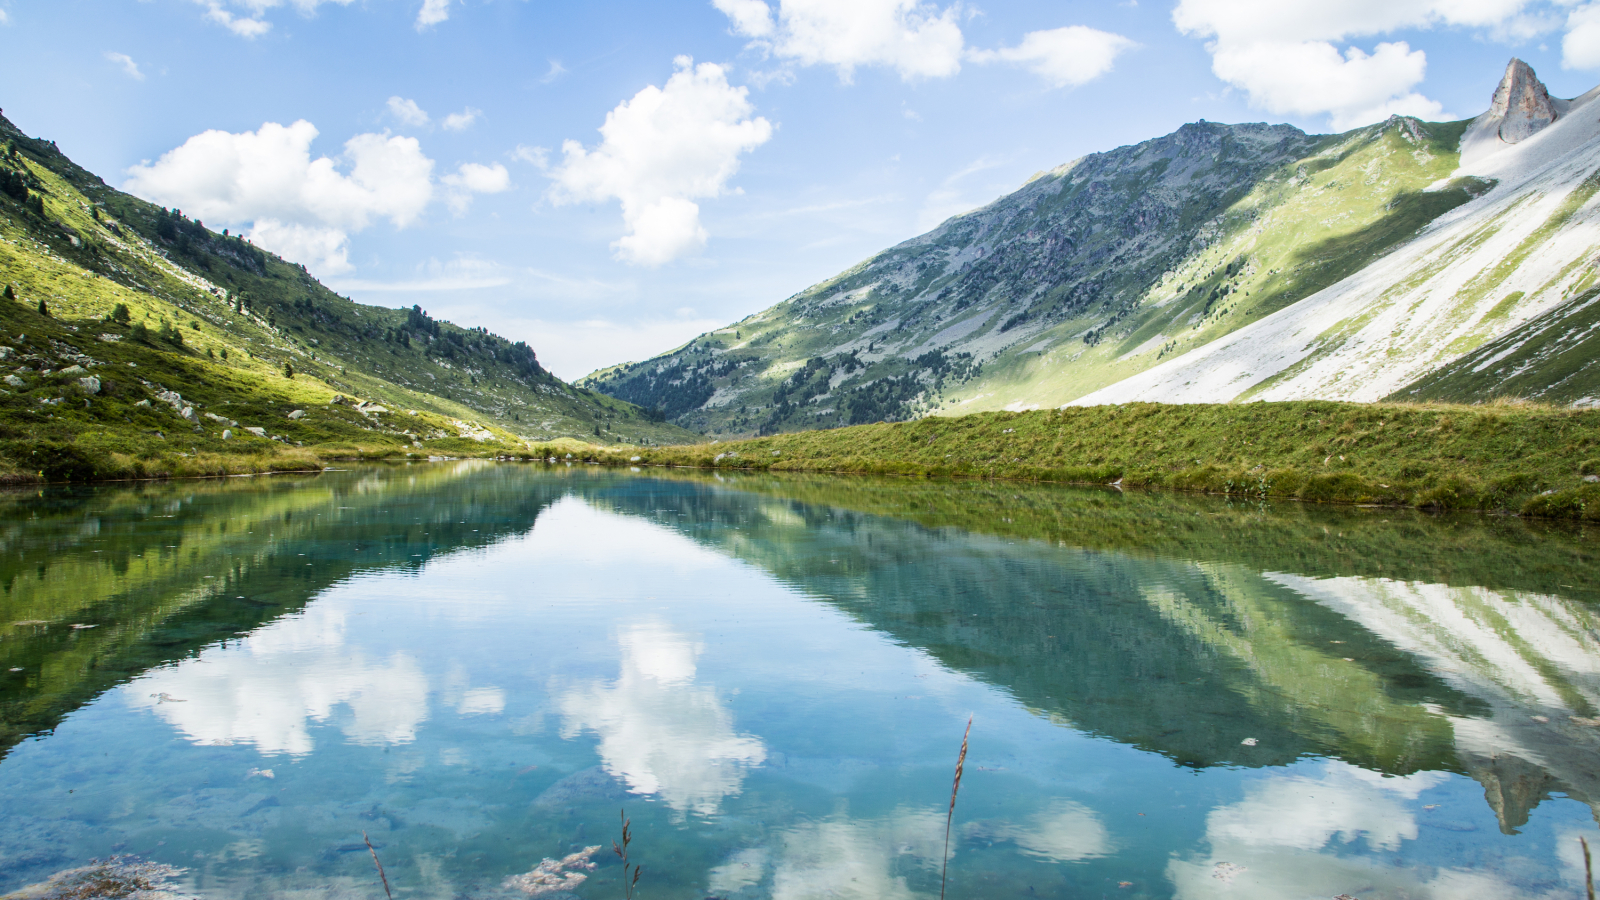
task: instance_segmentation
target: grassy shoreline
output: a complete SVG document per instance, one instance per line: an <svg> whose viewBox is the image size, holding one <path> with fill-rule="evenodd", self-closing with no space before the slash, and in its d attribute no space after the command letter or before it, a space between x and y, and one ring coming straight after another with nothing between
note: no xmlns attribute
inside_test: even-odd
<svg viewBox="0 0 1600 900"><path fill-rule="evenodd" d="M365 446L342 442L274 449L268 453L98 454L92 459L80 449L43 441L26 446L66 455L52 467L18 466L25 457L14 441L0 451L9 461L0 484L196 477L316 470L331 462L421 459L444 452L453 458L556 459L611 465L877 475L1103 485L1222 495L1249 500L1282 500L1483 512L1600 522L1600 410L1577 410L1519 403L1476 405L1364 404L1298 401L1233 405L1139 404L925 419L712 443L648 448L600 446L571 439L510 446L459 441L417 452L390 445Z"/></svg>
<svg viewBox="0 0 1600 900"><path fill-rule="evenodd" d="M701 468L971 478L1152 488L1244 498L1477 511L1567 519L1600 521L1600 412L1511 403L1480 405L1365 404L1300 401L1233 405L1138 404L916 420L699 445L638 449L597 449L572 457L609 465L663 465Z"/></svg>

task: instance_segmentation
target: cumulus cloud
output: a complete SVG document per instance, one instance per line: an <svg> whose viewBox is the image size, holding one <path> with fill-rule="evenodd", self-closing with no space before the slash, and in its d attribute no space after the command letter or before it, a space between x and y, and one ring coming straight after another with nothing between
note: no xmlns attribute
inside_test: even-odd
<svg viewBox="0 0 1600 900"><path fill-rule="evenodd" d="M426 126L432 118L413 100L392 95L387 102L388 111L393 118L403 124L415 127Z"/></svg>
<svg viewBox="0 0 1600 900"><path fill-rule="evenodd" d="M211 130L192 138L154 162L132 167L124 189L153 202L182 209L192 216L218 224L251 227L250 238L262 246L330 274L349 270L347 236L368 227L374 219L387 218L398 228L415 222L433 197L433 161L426 157L416 139L382 134L361 134L346 142L341 160L349 166L348 174L340 171L340 162L325 156L313 158L310 148L319 131L303 119L289 126L269 122L256 131L239 134Z"/></svg>
<svg viewBox="0 0 1600 900"><path fill-rule="evenodd" d="M1600 3L1592 3L1573 10L1567 18L1567 32L1562 41L1563 65L1568 68L1585 69L1600 68Z"/></svg>
<svg viewBox="0 0 1600 900"><path fill-rule="evenodd" d="M1334 129L1342 130L1381 120L1392 114L1414 115L1426 119L1437 119L1443 111L1441 104L1409 89L1424 80L1426 55L1402 42L1380 43L1370 55L1353 46L1342 53L1329 42L1282 43L1264 42L1217 49L1213 58L1213 71L1224 80L1247 89L1253 103L1272 112L1308 116L1328 113Z"/></svg>
<svg viewBox="0 0 1600 900"><path fill-rule="evenodd" d="M450 0L424 0L415 23L416 30L420 32L448 19Z"/></svg>
<svg viewBox="0 0 1600 900"><path fill-rule="evenodd" d="M1123 36L1083 26L1070 26L1055 29L1028 33L1017 47L986 51L975 51L968 56L978 63L1007 62L1024 66L1056 87L1074 87L1082 85L1110 71L1118 55L1137 46L1135 42Z"/></svg>
<svg viewBox="0 0 1600 900"><path fill-rule="evenodd" d="M110 51L104 52L104 58L122 68L125 74L134 79L142 81L145 77L136 62L126 54Z"/></svg>
<svg viewBox="0 0 1600 900"><path fill-rule="evenodd" d="M441 124L444 129L452 131L461 131L470 127L483 112L477 108L466 107L462 112L448 114Z"/></svg>
<svg viewBox="0 0 1600 900"><path fill-rule="evenodd" d="M510 173L503 164L495 163L487 166L476 163L465 163L460 166L457 172L443 176L440 180L449 188L445 200L457 215L465 215L474 194L495 194L511 190Z"/></svg>
<svg viewBox="0 0 1600 900"><path fill-rule="evenodd" d="M954 5L943 10L917 0L781 0L776 13L762 0L714 0L714 6L728 16L735 32L756 40L780 58L792 59L802 65L827 65L835 67L842 81L851 82L856 67L879 65L895 69L904 80L947 77L958 73L965 39L957 23L958 8Z"/></svg>
<svg viewBox="0 0 1600 900"><path fill-rule="evenodd" d="M1336 128L1354 127L1397 113L1434 117L1443 113L1440 105L1413 90L1425 76L1426 55L1403 42L1378 43L1370 53L1356 46L1340 47L1349 38L1387 34L1396 30L1449 26L1490 29L1521 29L1531 21L1523 14L1529 0L1349 0L1312 4L1290 4L1267 0L1181 0L1171 15L1177 28L1186 35L1207 40L1216 76L1247 93L1253 105L1275 113L1302 115L1327 114Z"/></svg>
<svg viewBox="0 0 1600 900"><path fill-rule="evenodd" d="M607 114L600 145L589 151L576 141L563 142L563 162L552 170L551 200L558 204L620 200L627 234L612 245L618 257L632 264L657 266L702 248L709 237L699 221L697 199L717 197L726 191L728 181L738 170L741 156L770 139L773 128L766 119L753 116L747 88L730 86L723 67L679 56L674 73L663 88L648 86Z"/></svg>

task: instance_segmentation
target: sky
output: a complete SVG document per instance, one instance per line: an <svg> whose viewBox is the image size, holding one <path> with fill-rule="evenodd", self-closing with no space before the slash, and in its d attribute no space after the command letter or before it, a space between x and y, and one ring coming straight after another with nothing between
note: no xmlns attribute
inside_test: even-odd
<svg viewBox="0 0 1600 900"><path fill-rule="evenodd" d="M1314 133L1348 130L1398 113L1445 121L1482 113L1511 56L1529 61L1557 97L1573 97L1600 83L1600 0L1108 0L1104 2L843 0L0 0L0 108L24 132L47 139L109 183L304 264L331 288L362 303L422 307L435 316L529 342L546 366L565 379L668 351L698 334L764 309L889 247L1014 190L1032 175L1094 152L1158 137L1194 120L1289 123Z"/></svg>

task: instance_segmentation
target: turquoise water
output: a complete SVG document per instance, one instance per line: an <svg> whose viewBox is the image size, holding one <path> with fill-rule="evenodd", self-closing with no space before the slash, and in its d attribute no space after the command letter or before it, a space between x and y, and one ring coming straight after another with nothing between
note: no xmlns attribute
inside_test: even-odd
<svg viewBox="0 0 1600 900"><path fill-rule="evenodd" d="M1509 520L1444 520L1391 511L1245 506L1171 496L901 480L747 477L478 463L363 468L319 475L36 492L0 497L0 749L0 894L116 853L184 867L183 889L205 897L382 897L368 835L397 897L527 897L539 864L602 846L532 896L620 897L619 813L631 817L641 898L902 898L938 896L952 769L969 716L972 736L950 838L948 897L1495 898L1582 896L1581 835L1595 841L1600 775L1600 639L1594 534Z"/></svg>

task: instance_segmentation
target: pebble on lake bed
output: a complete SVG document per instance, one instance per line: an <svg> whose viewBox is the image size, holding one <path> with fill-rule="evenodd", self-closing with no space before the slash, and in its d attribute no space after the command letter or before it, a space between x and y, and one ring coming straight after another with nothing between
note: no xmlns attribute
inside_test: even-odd
<svg viewBox="0 0 1600 900"><path fill-rule="evenodd" d="M1258 745L1258 739L1251 737L1247 737L1241 741L1241 745L1253 747Z"/></svg>

